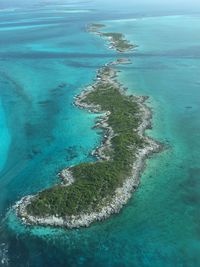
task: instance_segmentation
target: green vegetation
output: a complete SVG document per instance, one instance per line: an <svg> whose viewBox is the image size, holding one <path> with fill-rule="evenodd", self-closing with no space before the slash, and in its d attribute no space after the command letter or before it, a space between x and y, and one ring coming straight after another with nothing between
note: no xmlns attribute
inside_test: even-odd
<svg viewBox="0 0 200 267"><path fill-rule="evenodd" d="M105 27L105 25L103 24L97 23L93 23L93 25L92 23L90 27L98 29Z"/></svg>
<svg viewBox="0 0 200 267"><path fill-rule="evenodd" d="M101 33L102 36L109 38L111 38L113 43L114 43L114 47L120 52L125 52L134 48L135 46L131 44L125 39L124 38L123 34L119 33Z"/></svg>
<svg viewBox="0 0 200 267"><path fill-rule="evenodd" d="M106 26L103 24L98 23L94 23L88 26L88 30L91 32L97 32Z"/></svg>
<svg viewBox="0 0 200 267"><path fill-rule="evenodd" d="M125 39L123 34L119 33L111 32L101 32L100 30L106 26L104 24L94 23L89 26L89 31L98 33L100 35L107 38L111 38L111 43L112 41L113 45L118 52L127 52L137 46L135 45L133 45Z"/></svg>
<svg viewBox="0 0 200 267"><path fill-rule="evenodd" d="M114 135L111 140L112 152L112 158L107 161L98 161L94 163L83 163L71 168L75 181L73 184L67 187L60 185L54 187L40 192L34 200L26 207L29 214L38 216L55 215L61 216L72 215L76 215L82 212L98 211L113 195L116 188L120 187L125 179L131 175L132 165L134 161L136 149L144 145L144 140L140 138L136 131L141 121L140 110L137 103L132 96L128 96L121 92L118 85L110 82L108 78L111 71L107 66L100 74L104 81L99 81L95 86L95 90L91 91L82 102L90 104L100 105L102 111L110 111L111 113L107 121L114 131Z"/></svg>

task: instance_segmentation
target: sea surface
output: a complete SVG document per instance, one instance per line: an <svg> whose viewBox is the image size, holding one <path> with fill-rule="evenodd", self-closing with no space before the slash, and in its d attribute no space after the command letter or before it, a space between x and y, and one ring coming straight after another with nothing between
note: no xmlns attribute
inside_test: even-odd
<svg viewBox="0 0 200 267"><path fill-rule="evenodd" d="M184 12L151 12L117 8L111 9L85 2L72 2L67 4L42 2L35 5L5 8L0 6L0 266L23 267L136 267L200 267L200 83L200 13ZM109 50L104 40L87 32L86 25L92 22L100 22L107 25L105 30L125 33L126 38L138 46L135 50L127 55L132 60L132 64L119 66L119 80L126 87L129 94L150 96L147 103L153 110L152 129L146 133L165 144L165 150L149 159L139 187L127 205L120 213L103 222L94 224L87 229L71 230L24 226L12 210L12 206L22 197L28 194L33 194L58 182L57 173L64 167L88 161L95 161L89 154L101 141L101 132L92 129L96 116L73 106L74 97L95 79L96 71L105 64L116 59L118 55L115 51Z"/></svg>

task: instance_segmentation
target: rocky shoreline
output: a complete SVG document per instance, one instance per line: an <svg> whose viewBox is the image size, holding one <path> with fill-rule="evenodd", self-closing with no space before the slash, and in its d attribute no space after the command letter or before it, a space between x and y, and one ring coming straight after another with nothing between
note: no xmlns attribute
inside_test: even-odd
<svg viewBox="0 0 200 267"><path fill-rule="evenodd" d="M106 26L103 24L92 24L88 26L87 31L96 35L99 36L109 42L109 49L115 50L119 53L129 52L135 48L138 46L133 44L129 43L129 41L125 39L123 34L119 33L111 32L104 32L100 31Z"/></svg>
<svg viewBox="0 0 200 267"><path fill-rule="evenodd" d="M70 229L89 226L92 222L104 220L114 213L118 213L131 197L134 190L138 187L140 175L145 165L145 160L153 153L158 152L163 148L160 144L149 137L145 136L145 130L151 126L152 111L144 104L147 97L134 97L138 104L143 115L143 119L141 124L138 129L138 134L145 139L147 144L143 149L138 149L135 162L132 167L132 175L125 180L122 187L117 189L110 203L105 205L99 212L84 213L74 216L59 217L55 216L40 217L32 216L26 212L26 206L37 196L28 196L19 201L15 206L17 213L22 219L23 222L29 225L41 225L48 226L65 227ZM109 160L110 158L104 155L104 149L110 147L110 141L114 134L112 128L108 125L107 120L109 116L109 112L108 112L102 116L100 121L96 125L95 127L102 128L106 134L104 134L103 144L91 153L96 156L98 160ZM89 87L76 98L75 105L81 108L87 109L93 112L99 113L100 111L99 107L91 105L83 104L82 102L90 90L95 90L95 84ZM58 173L63 182L63 186L68 186L74 182L74 179L70 171L70 168L67 168ZM109 76L109 81L118 85L120 90L123 90L120 85L115 79L116 75L116 71L111 68L111 73ZM102 70L100 72L97 76L105 82L106 78L100 74Z"/></svg>
<svg viewBox="0 0 200 267"><path fill-rule="evenodd" d="M88 213L82 213L75 215L60 217L56 215L52 216L39 217L28 214L26 208L37 195L33 196L27 196L18 201L14 207L17 214L26 225L35 225L48 226L72 228L87 227L94 222L103 220L120 211L122 207L126 204L131 197L133 192L138 186L141 173L145 166L145 161L151 154L162 150L162 145L151 138L145 135L145 130L151 127L152 111L145 104L147 97L138 97L132 96L134 101L138 103L142 117L142 121L137 130L138 135L145 141L145 147L137 149L135 160L132 167L132 173L130 177L127 177L122 186L116 189L110 202L108 203L103 198L100 210ZM130 60L125 58L123 59L118 59L115 61L108 64L98 71L96 81L93 85L89 86L79 95L75 97L75 105L80 108L86 109L90 112L95 113L102 113L96 123L95 128L101 128L103 131L104 137L100 146L95 149L92 153L99 161L111 160L110 156L106 154L106 151L112 150L111 141L115 134L111 126L108 125L108 119L111 111L102 111L100 107L92 104L87 104L83 101L92 90L95 90L99 82L111 84L119 89L124 95L125 93L123 86L116 80L117 75L117 71L112 67L119 64L130 64ZM62 181L62 186L69 186L74 182L74 178L71 172L71 166L61 171L59 175ZM95 29L93 32L96 33Z"/></svg>

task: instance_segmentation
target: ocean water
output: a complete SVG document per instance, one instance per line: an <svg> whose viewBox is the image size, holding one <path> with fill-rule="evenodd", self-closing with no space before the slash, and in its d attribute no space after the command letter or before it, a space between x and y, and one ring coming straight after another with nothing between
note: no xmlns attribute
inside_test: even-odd
<svg viewBox="0 0 200 267"><path fill-rule="evenodd" d="M131 14L130 10L118 10L112 13L92 8L90 3L73 2L68 4L43 4L11 10L0 11L0 172L0 266L31 267L53 266L73 267L77 266L120 267L196 267L200 266L200 228L199 224L200 210L200 121L199 117L200 101L200 29L200 14L161 15L156 14ZM149 95L148 105L153 109L153 127L148 134L164 143L166 148L163 153L154 156L147 161L147 166L141 178L141 184L125 208L117 215L104 222L94 224L87 229L69 230L39 227L25 227L11 210L12 205L24 195L35 193L58 182L57 174L63 167L91 160L90 151L101 142L101 133L92 129L96 116L73 106L73 97L94 80L98 68L117 57L115 52L107 49L104 41L86 32L86 24L99 20L107 25L106 31L123 32L129 40L138 45L137 49L128 55L132 60L132 65L119 66L119 79L128 89L128 94Z"/></svg>

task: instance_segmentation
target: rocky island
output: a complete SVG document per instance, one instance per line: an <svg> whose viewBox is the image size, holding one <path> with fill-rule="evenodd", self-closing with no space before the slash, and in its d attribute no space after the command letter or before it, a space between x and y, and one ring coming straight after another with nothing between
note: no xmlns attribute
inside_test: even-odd
<svg viewBox="0 0 200 267"><path fill-rule="evenodd" d="M114 49L118 52L122 52L121 53L130 51L138 46L136 45L131 44L128 40L127 41L122 33L108 32L102 32L102 29L106 27L105 26L104 24L97 24L95 23L90 25L89 24L88 31L100 36L101 37L102 37L109 41L110 46L109 47L110 49Z"/></svg>
<svg viewBox="0 0 200 267"><path fill-rule="evenodd" d="M151 115L151 111L144 103L147 97L136 97L132 95L127 95L123 87L117 80L117 71L113 67L118 64L130 64L129 59L118 59L108 64L100 69L97 74L96 81L82 92L75 100L76 106L99 114L95 127L103 130L103 139L101 145L91 152L98 159L94 162L90 163L84 163L64 169L59 174L62 181L60 184L40 192L37 195L25 197L14 206L17 213L22 219L24 223L31 225L59 226L69 228L76 228L89 226L93 222L102 220L107 218L112 214L119 212L122 207L126 204L139 183L139 177L144 166L146 158L152 153L157 152L161 149L161 145L145 135L145 130L150 127ZM94 24L89 27L90 32L97 33L102 36L110 39L113 48L120 52L127 52L134 48L120 33L100 33L99 31L104 25L98 24Z"/></svg>

